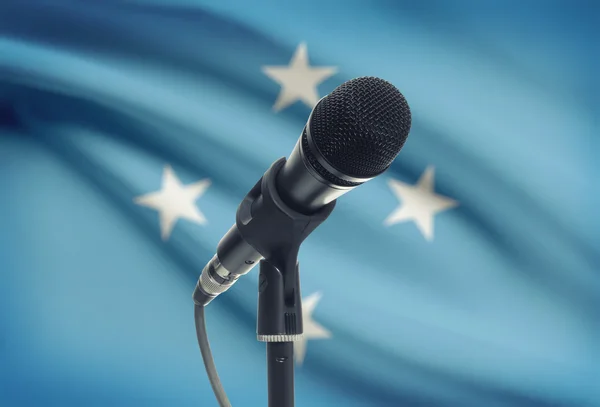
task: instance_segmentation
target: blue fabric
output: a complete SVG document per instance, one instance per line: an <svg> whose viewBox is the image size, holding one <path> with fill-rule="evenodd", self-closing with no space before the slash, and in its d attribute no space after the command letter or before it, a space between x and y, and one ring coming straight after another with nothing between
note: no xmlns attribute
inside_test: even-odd
<svg viewBox="0 0 600 407"><path fill-rule="evenodd" d="M321 97L353 76L376 75L391 81L404 93L413 110L413 129L402 153L387 173L341 198L332 217L305 242L300 255L303 294L323 293L313 318L332 333L331 339L308 342L306 357L296 376L297 406L600 406L599 342L600 272L597 172L597 62L595 17L599 9L591 2L517 2L355 1L335 2L308 0L293 2L57 0L53 1L1 0L0 13L0 406L216 406L202 364L194 333L191 293L202 266L210 259L221 236L233 224L236 206L272 162L290 152L311 109L300 102L277 113L272 109L280 87L260 70L265 65L287 65L299 43L306 42L311 66L336 66L339 72L318 86ZM207 308L209 332L219 372L234 406L266 406L265 346L255 340L257 273L255 269ZM133 198L159 189L164 165L170 164L184 184L208 178L213 182L197 205L209 221L205 226L179 220L168 242L161 240L157 212L134 204ZM412 222L385 227L382 221L400 204L386 183L392 178L413 185L428 166L435 166L435 192L460 202L458 207L435 215L435 239L426 241Z"/></svg>

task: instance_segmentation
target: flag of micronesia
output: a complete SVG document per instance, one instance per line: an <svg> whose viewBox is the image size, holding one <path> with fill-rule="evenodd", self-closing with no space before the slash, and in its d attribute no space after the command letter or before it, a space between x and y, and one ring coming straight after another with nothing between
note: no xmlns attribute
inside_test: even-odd
<svg viewBox="0 0 600 407"><path fill-rule="evenodd" d="M406 95L413 112L413 130L402 153L388 172L341 198L331 218L304 243L300 257L307 340L297 346L297 406L598 406L598 309L600 294L597 210L592 210L593 187L592 104L598 94L591 75L594 6L571 1L571 9L556 2L482 2L382 1L357 2L295 1L43 1L1 0L0 15L0 406L215 406L194 335L191 294L196 280L224 232L233 224L237 205L271 163L290 152L315 102L343 82L357 76L379 76L395 84ZM266 406L265 346L255 339L257 273L255 269L207 309L209 333L221 377L234 406Z"/></svg>

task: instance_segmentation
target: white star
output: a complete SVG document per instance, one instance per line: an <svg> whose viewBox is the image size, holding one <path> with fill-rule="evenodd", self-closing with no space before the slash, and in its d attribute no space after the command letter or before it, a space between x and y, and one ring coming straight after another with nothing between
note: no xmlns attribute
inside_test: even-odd
<svg viewBox="0 0 600 407"><path fill-rule="evenodd" d="M296 361L300 366L303 363L306 352L307 341L311 339L324 339L329 338L332 336L330 332L312 319L312 315L316 307L322 296L321 293L317 292L307 297L302 300L303 326L303 338L299 341L294 342L294 353Z"/></svg>
<svg viewBox="0 0 600 407"><path fill-rule="evenodd" d="M422 175L415 186L409 185L393 179L388 182L388 185L401 203L399 207L386 218L384 225L388 226L409 220L413 220L425 238L429 241L433 240L434 234L434 224L433 219L436 214L445 210L458 206L458 202L444 196L435 194L434 189L434 166L428 166Z"/></svg>
<svg viewBox="0 0 600 407"><path fill-rule="evenodd" d="M195 204L197 199L202 196L211 183L209 179L204 179L192 184L183 186L170 166L166 164L163 174L161 190L156 192L137 197L133 200L136 204L152 208L158 211L160 219L161 236L164 241L168 239L175 224L180 217L200 224L206 224L206 219Z"/></svg>
<svg viewBox="0 0 600 407"><path fill-rule="evenodd" d="M282 86L281 90L273 107L274 111L279 111L299 100L303 101L310 108L314 107L319 99L317 88L319 84L336 73L337 67L313 67L309 66L307 51L307 47L305 43L301 43L297 48L288 66L263 66L262 71L273 80Z"/></svg>

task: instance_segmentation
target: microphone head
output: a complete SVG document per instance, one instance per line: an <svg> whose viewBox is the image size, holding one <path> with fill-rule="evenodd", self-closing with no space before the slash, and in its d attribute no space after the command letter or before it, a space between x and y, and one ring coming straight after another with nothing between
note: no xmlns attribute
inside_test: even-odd
<svg viewBox="0 0 600 407"><path fill-rule="evenodd" d="M308 156L309 161L313 161L314 167L325 179L338 185L345 186L357 185L361 182L351 182L336 176L315 161L313 154L318 154L337 172L353 178L370 178L380 174L389 167L404 145L411 127L411 112L406 100L395 86L384 80L374 77L361 77L346 82L338 87L330 94L322 99L313 110L309 126L310 136L319 152L311 151Z"/></svg>

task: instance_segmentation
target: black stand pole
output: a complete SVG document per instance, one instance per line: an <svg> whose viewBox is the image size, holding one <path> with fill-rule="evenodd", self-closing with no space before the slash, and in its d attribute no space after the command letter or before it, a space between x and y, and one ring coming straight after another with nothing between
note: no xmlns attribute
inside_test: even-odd
<svg viewBox="0 0 600 407"><path fill-rule="evenodd" d="M268 342L267 347L268 390L268 403L269 407L279 406L294 407L294 370L293 347L293 342Z"/></svg>
<svg viewBox="0 0 600 407"><path fill-rule="evenodd" d="M236 214L236 225L244 240L265 258L260 263L257 327L257 339L267 343L268 393L269 407L294 407L294 373L293 342L302 338L303 331L299 273L297 259L301 242L330 215L335 206L335 201L328 204L315 213L308 215L295 211L284 203L278 195L276 187L276 178L279 171L286 161L284 157L273 164L243 200Z"/></svg>
<svg viewBox="0 0 600 407"><path fill-rule="evenodd" d="M260 265L257 331L259 341L267 342L268 396L268 407L294 407L294 372L293 341L300 339L303 333L301 301L298 270L297 264L289 273L283 273L268 260L261 260ZM291 281L288 288L290 295L286 299L285 290L285 277Z"/></svg>

